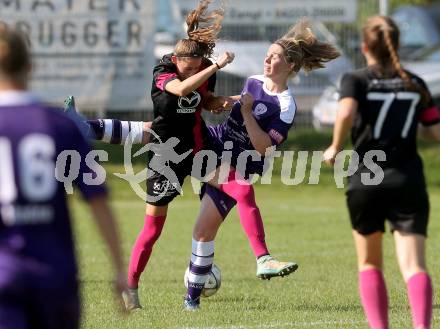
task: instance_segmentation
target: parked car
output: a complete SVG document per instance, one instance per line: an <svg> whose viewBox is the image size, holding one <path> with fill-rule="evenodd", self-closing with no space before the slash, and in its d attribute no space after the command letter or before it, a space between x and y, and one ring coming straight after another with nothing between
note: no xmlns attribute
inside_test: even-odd
<svg viewBox="0 0 440 329"><path fill-rule="evenodd" d="M400 41L401 45L400 50L400 55L403 60L420 57L419 52L423 53L425 49L430 49L440 44L440 4L435 5L423 6L401 6L391 15L401 31Z"/></svg>
<svg viewBox="0 0 440 329"><path fill-rule="evenodd" d="M440 106L440 5L431 5L429 6L407 6L401 7L394 12L392 16L401 31L401 40L400 55L403 67L413 73L421 77L426 83L436 103ZM320 129L333 126L336 117L339 96L338 91L338 84L332 84L326 88L312 110L312 122L315 129Z"/></svg>

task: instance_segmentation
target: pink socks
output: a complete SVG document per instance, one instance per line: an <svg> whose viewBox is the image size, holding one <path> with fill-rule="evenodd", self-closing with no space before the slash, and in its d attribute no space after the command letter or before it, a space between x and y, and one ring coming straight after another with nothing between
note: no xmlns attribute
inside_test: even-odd
<svg viewBox="0 0 440 329"><path fill-rule="evenodd" d="M388 329L388 300L386 287L383 275L381 271L376 269L370 269L359 272L359 287L362 304L369 324L372 329Z"/></svg>
<svg viewBox="0 0 440 329"><path fill-rule="evenodd" d="M128 271L128 284L129 288L137 288L141 273L143 272L151 254L154 243L156 242L160 235L165 222L166 216L154 216L146 215L144 226L137 238L132 250Z"/></svg>
<svg viewBox="0 0 440 329"><path fill-rule="evenodd" d="M359 285L362 304L369 323L372 329L388 329L388 303L386 287L382 272L376 269L369 269L359 273ZM412 312L413 323L414 329L425 329L430 328L432 313L432 299L433 294L431 280L428 274L424 272L419 272L411 277L407 283L408 297Z"/></svg>
<svg viewBox="0 0 440 329"><path fill-rule="evenodd" d="M430 327L431 320L432 314L432 304L433 292L432 287L431 280L428 274L424 272L419 272L411 277L407 282L407 289L410 306L412 311L413 325L415 329L426 329Z"/></svg>
<svg viewBox="0 0 440 329"><path fill-rule="evenodd" d="M220 190L236 200L241 224L249 240L252 249L256 258L269 254L265 241L265 236L264 227L260 212L256 204L254 192L252 185L248 184L243 180L239 184L235 177L236 170L232 170L229 174L228 181L220 186Z"/></svg>

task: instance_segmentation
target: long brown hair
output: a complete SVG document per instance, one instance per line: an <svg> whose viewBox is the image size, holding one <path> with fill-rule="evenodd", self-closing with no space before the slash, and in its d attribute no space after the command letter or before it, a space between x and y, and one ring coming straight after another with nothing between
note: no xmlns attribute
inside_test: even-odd
<svg viewBox="0 0 440 329"><path fill-rule="evenodd" d="M379 73L383 75L384 78L389 78L393 76L397 73L404 81L408 82L410 79L407 73L403 69L401 65L397 50L399 46L400 31L394 21L390 17L377 15L368 19L362 30L363 35L363 39L368 48L369 51L379 64Z"/></svg>
<svg viewBox="0 0 440 329"><path fill-rule="evenodd" d="M380 77L381 78L392 78L397 74L404 82L407 89L421 93L422 101L426 103L428 95L426 91L412 80L410 76L402 67L398 53L400 34L398 26L390 17L377 15L369 18L363 28L363 39L373 57L379 64L376 70Z"/></svg>
<svg viewBox="0 0 440 329"><path fill-rule="evenodd" d="M291 73L297 73L302 68L306 73L319 68L323 68L327 62L340 56L340 52L332 44L319 41L310 28L310 22L302 18L298 23L291 27L286 34L275 42L283 48L287 62L294 63L293 72Z"/></svg>
<svg viewBox="0 0 440 329"><path fill-rule="evenodd" d="M218 9L208 12L208 7L212 0L201 0L197 8L188 14L186 20L188 38L179 40L175 47L174 54L179 57L209 57L212 55L218 35L221 29L221 25L224 15L223 9Z"/></svg>
<svg viewBox="0 0 440 329"><path fill-rule="evenodd" d="M0 79L11 81L22 84L26 82L31 65L31 56L26 38L19 32L9 28L4 24L0 24Z"/></svg>

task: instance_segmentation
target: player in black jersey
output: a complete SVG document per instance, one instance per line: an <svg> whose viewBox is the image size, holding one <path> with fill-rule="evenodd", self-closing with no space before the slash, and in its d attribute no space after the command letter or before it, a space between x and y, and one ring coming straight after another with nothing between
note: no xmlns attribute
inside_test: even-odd
<svg viewBox="0 0 440 329"><path fill-rule="evenodd" d="M151 170L147 172L147 208L144 226L137 239L132 252L128 274L129 289L123 295L127 309L131 310L140 307L137 288L140 276L148 261L154 244L160 236L165 220L169 203L179 194L184 178L191 173L194 155L203 148L212 148L206 143L207 129L200 116L201 106L215 112L218 108L230 108L234 100L238 100L241 96L229 97L214 97L212 93L215 86L215 72L232 61L235 55L226 52L214 65L207 58L212 54L223 13L218 11L207 15L206 10L210 1L202 0L195 11L191 12L187 17L188 33L189 38L178 41L173 54L164 56L161 62L155 67L152 91L155 118L152 124L148 122L121 122L117 120L98 120L78 123L87 131L93 132L96 138L112 143L124 143L131 133L131 142L140 144L148 143L150 159L149 166ZM236 200L242 209L251 211L254 216L241 217L241 222L256 257L268 256L263 226L261 217L247 186L238 184L228 195ZM286 264L271 257L266 257L266 261L258 267L271 267L273 273L284 271ZM72 98L67 101L67 113L78 121ZM198 22L207 22L210 26L201 27Z"/></svg>
<svg viewBox="0 0 440 329"><path fill-rule="evenodd" d="M216 104L231 103L227 98L215 98L213 94L216 80L216 72L234 60L234 54L227 52L220 56L215 64L208 59L212 54L223 17L223 11L219 10L208 12L208 6L211 0L201 0L196 10L189 13L186 20L188 38L178 41L172 54L164 56L160 62L154 69L154 74L151 94L154 106L154 119L151 127L154 134L148 139L152 148L149 152L151 174L147 179L147 205L144 226L137 239L132 251L128 273L128 283L129 289L123 295L128 310L141 307L138 298L138 284L140 276L146 266L154 245L161 233L167 215L168 205L179 193L185 178L191 174L193 159L196 152L207 147L206 143L207 129L205 124L201 117L202 107L213 107L209 102ZM169 145L163 149L156 148Z"/></svg>
<svg viewBox="0 0 440 329"><path fill-rule="evenodd" d="M421 159L417 153L416 138L419 122L422 134L433 140L440 141L440 117L438 108L434 105L429 92L422 79L402 68L397 53L399 42L399 29L389 17L376 16L369 19L363 29L362 51L367 61L367 67L345 75L341 81L339 109L334 128L333 142L323 155L327 163L333 163L351 129L352 143L362 163L372 162L375 156L375 166L360 165L355 174L350 178L346 194L358 260L360 295L364 310L371 328L388 328L388 304L386 287L382 271L382 237L384 230L384 221L388 220L395 239L397 257L401 272L406 283L412 314L414 328L421 329L430 327L432 308L432 286L425 262L425 246L429 209L429 205ZM372 183L371 178L382 173L383 177L380 183Z"/></svg>

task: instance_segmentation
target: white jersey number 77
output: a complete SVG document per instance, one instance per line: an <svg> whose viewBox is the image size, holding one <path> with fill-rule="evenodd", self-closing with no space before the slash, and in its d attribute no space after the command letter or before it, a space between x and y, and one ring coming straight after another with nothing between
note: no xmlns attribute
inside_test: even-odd
<svg viewBox="0 0 440 329"><path fill-rule="evenodd" d="M394 100L410 100L411 102L404 125L402 128L401 137L406 138L408 134L413 118L415 113L416 107L420 99L420 94L413 92L382 93L378 92L371 92L367 94L367 100L379 101L383 101L374 129L374 138L379 140L384 122L390 108Z"/></svg>

